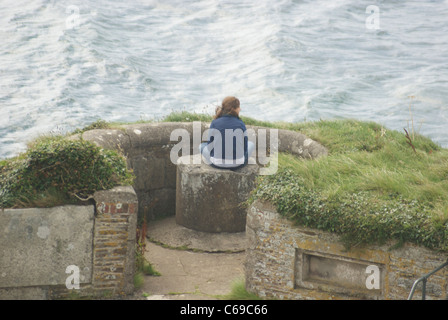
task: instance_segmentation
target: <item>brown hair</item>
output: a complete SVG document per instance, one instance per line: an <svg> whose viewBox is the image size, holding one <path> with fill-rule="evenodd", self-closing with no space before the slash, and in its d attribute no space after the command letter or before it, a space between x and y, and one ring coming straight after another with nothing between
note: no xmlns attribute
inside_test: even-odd
<svg viewBox="0 0 448 320"><path fill-rule="evenodd" d="M221 106L217 107L216 110L215 119L216 119L224 115L232 115L238 117L238 113L236 111L240 105L240 101L236 98L232 96L227 96L229 97L224 98L222 102Z"/></svg>

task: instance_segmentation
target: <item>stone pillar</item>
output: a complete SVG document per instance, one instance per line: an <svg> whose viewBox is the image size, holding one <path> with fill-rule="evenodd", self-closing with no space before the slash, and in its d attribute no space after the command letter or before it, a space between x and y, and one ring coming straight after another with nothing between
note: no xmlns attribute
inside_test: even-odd
<svg viewBox="0 0 448 320"><path fill-rule="evenodd" d="M133 188L129 186L125 187L121 186L109 190L99 191L94 194L97 209L94 230L93 257L93 276L92 283L93 289L98 295L98 292L109 293L114 295L121 294L130 294L134 291L133 278L135 270L135 252L138 202L136 194Z"/></svg>
<svg viewBox="0 0 448 320"><path fill-rule="evenodd" d="M201 161L199 154L192 156L179 157L177 167L176 202L176 220L177 224L194 230L208 232L244 232L246 221L246 210L243 205L255 185L255 180L258 173L258 165L251 164L235 171L224 169L217 169L210 166Z"/></svg>

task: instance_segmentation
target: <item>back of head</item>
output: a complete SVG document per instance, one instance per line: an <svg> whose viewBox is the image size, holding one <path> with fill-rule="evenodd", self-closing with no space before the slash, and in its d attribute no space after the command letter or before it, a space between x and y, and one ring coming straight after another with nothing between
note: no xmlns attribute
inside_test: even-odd
<svg viewBox="0 0 448 320"><path fill-rule="evenodd" d="M224 115L232 115L238 117L238 112L236 111L240 106L240 102L237 98L232 96L227 96L229 97L224 98L222 102L221 106L216 109L216 113L215 118L216 119Z"/></svg>

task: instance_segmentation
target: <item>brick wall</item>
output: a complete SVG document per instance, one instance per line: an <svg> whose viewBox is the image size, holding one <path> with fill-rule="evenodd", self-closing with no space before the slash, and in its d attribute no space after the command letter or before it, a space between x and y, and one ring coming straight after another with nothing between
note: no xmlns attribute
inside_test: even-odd
<svg viewBox="0 0 448 320"><path fill-rule="evenodd" d="M92 284L95 291L116 294L130 294L133 290L133 279L135 264L135 256L137 213L138 204L136 195L130 187L119 187L112 190L96 192L94 196L96 203L96 212L93 242L93 275Z"/></svg>
<svg viewBox="0 0 448 320"><path fill-rule="evenodd" d="M372 246L347 250L343 246L336 235L326 232L297 226L277 213L274 207L268 203L256 202L248 209L246 231L248 242L245 265L247 290L263 297L282 299L380 299L403 300L408 298L414 281L444 263L448 257L448 252L438 252L410 244L406 244L398 249L390 250L390 246ZM446 299L448 295L448 266L429 278L426 290L426 299ZM413 299L421 299L421 285L419 285Z"/></svg>

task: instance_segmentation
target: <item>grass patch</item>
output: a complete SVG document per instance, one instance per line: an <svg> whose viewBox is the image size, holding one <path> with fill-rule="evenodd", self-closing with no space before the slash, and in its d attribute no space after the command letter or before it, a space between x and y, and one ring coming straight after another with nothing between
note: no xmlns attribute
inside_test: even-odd
<svg viewBox="0 0 448 320"><path fill-rule="evenodd" d="M251 293L246 290L245 283L244 279L238 279L234 281L233 281L230 293L226 295L218 297L221 299L224 300L262 300L261 298L256 295Z"/></svg>
<svg viewBox="0 0 448 320"><path fill-rule="evenodd" d="M176 111L171 113L162 119L161 122L190 122L197 121L210 122L213 120L213 116L208 114L202 113L193 113L186 111Z"/></svg>
<svg viewBox="0 0 448 320"><path fill-rule="evenodd" d="M143 287L144 283L144 274L141 272L136 272L134 275L133 280L134 288L137 290Z"/></svg>
<svg viewBox="0 0 448 320"><path fill-rule="evenodd" d="M242 120L248 125L260 126L298 131L317 141L328 148L330 155L314 160L304 160L288 154L279 154L279 169L276 175L260 177L250 200L261 199L270 201L277 206L279 212L299 224L340 234L346 246L376 243L380 244L393 241L399 244L407 241L435 249L448 250L448 150L441 147L426 137L413 133L409 135L402 132L387 129L377 123L352 120L338 120L294 123L261 121L243 116ZM95 189L106 188L118 183L130 183L131 177L121 156L116 153L95 149L82 139L77 146L62 137L43 137L35 140L29 147L30 151L13 159L0 160L0 207L45 205L45 198L50 203L55 203L76 200L72 194L87 196ZM213 116L208 114L177 111L160 120L150 122L165 122L212 121ZM76 133L99 128L119 129L123 124L99 120ZM92 174L94 169L101 172Z"/></svg>
<svg viewBox="0 0 448 320"><path fill-rule="evenodd" d="M77 134L82 133L86 131L97 129L109 129L113 127L113 126L111 123L101 119L98 119L98 120L88 125L81 129L77 129L72 132L72 134Z"/></svg>
<svg viewBox="0 0 448 320"><path fill-rule="evenodd" d="M145 261L141 270L141 271L144 275L153 276L161 276L161 273L157 271L151 263L147 261Z"/></svg>
<svg viewBox="0 0 448 320"><path fill-rule="evenodd" d="M340 234L342 240L347 247L368 244L383 244L391 241L398 245L408 241L434 249L448 250L448 150L442 148L426 137L415 135L411 142L414 148L410 146L404 133L387 130L374 123L349 120L337 120L289 125L329 147L329 155L315 160L304 160L288 154L279 154L279 170L276 175L260 177L257 189L253 192L251 200L258 199L268 200L277 206L278 211L298 224Z"/></svg>

